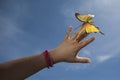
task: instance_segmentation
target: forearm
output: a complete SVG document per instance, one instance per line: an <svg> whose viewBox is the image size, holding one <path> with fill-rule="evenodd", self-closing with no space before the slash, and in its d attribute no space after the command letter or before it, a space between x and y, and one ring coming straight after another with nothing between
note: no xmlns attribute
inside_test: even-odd
<svg viewBox="0 0 120 80"><path fill-rule="evenodd" d="M40 54L28 57L23 58L10 61L0 65L0 79L5 80L3 79L16 80L20 80L24 79L37 72L41 70L46 67L46 64L45 59L43 54L44 53ZM50 50L52 51L49 51L51 57L53 58L55 64L56 63L59 61L54 58L55 56L52 55L55 54L56 51L54 50Z"/></svg>

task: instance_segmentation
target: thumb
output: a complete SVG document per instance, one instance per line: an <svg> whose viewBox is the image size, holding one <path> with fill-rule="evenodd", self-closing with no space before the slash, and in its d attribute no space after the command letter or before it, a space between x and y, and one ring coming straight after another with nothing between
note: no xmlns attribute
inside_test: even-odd
<svg viewBox="0 0 120 80"><path fill-rule="evenodd" d="M84 63L90 63L92 61L88 58L87 58L76 56L75 61L75 62Z"/></svg>

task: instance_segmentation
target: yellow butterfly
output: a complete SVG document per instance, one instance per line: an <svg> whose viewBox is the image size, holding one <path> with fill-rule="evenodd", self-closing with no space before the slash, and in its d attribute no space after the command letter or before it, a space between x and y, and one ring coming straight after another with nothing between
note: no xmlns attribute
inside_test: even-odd
<svg viewBox="0 0 120 80"><path fill-rule="evenodd" d="M97 27L93 24L94 22L92 19L94 16L90 14L82 15L81 15L78 13L75 14L75 15L78 20L82 22L84 22L84 23L80 29L78 31L78 36L76 37L79 37L80 33L81 35L84 30L85 30L86 33L98 33L98 32L104 35L105 34L101 32L98 27Z"/></svg>

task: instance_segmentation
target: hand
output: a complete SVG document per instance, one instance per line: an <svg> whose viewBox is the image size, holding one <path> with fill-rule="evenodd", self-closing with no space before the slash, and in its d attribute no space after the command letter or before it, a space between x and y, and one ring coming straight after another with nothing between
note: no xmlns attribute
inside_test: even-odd
<svg viewBox="0 0 120 80"><path fill-rule="evenodd" d="M80 41L83 39L87 36L87 33L82 34L80 38L81 39L76 39L76 37L77 33L75 33L71 38L70 35L71 30L72 32L72 27L69 27L65 37L63 41L58 47L51 51L51 56L52 56L54 61L56 62L54 63L61 62L76 62L80 63L78 62L83 63L89 63L90 61L90 59L88 58L79 57L77 54L79 51L80 50L86 46L90 43L96 38L92 37L87 40Z"/></svg>

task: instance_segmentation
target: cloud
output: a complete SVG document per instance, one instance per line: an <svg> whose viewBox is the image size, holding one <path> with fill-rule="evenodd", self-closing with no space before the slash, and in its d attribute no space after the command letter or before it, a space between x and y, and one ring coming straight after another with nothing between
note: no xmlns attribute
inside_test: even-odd
<svg viewBox="0 0 120 80"><path fill-rule="evenodd" d="M98 63L101 62L99 63L105 62L109 60L113 60L113 59L118 57L119 58L120 58L119 55L120 55L120 51L119 47L115 49L113 48L110 52L103 55L104 54L100 55L98 55L97 54L96 59ZM113 45L113 47L114 47L114 46Z"/></svg>
<svg viewBox="0 0 120 80"><path fill-rule="evenodd" d="M1 27L0 32L0 36L6 37L10 37L8 38L13 37L18 33L23 33L23 31L18 27L16 26L18 26L16 22L11 20L11 19L3 17L0 17L0 29Z"/></svg>
<svg viewBox="0 0 120 80"><path fill-rule="evenodd" d="M0 8L0 13L1 11L0 16L0 38L1 36L3 40L4 39L9 38L9 39L17 36L17 34L24 34L24 31L19 27L23 26L19 23L19 19L24 15L22 14L26 15L27 7L27 5L23 4L19 4L19 2L15 2L11 1L7 0L9 1L5 1L1 2L4 4L0 6L3 6L1 7Z"/></svg>
<svg viewBox="0 0 120 80"><path fill-rule="evenodd" d="M102 56L97 56L98 63L99 62L104 62L112 58L114 56L112 55L106 55Z"/></svg>
<svg viewBox="0 0 120 80"><path fill-rule="evenodd" d="M88 66L90 66L90 64L86 64L78 63L72 63L68 64L68 63L61 66L64 67L65 71L74 71L87 69Z"/></svg>
<svg viewBox="0 0 120 80"><path fill-rule="evenodd" d="M23 24L19 24L21 23L19 22L23 15L23 14L26 15L26 9L24 5L23 4L24 8L21 7L20 4L16 4L20 2L12 2L11 0L9 4L9 0L7 4L7 2L0 6L0 42L1 46L0 51L1 55L0 53L1 58L0 61L4 60L2 61L4 61L18 57L22 57L20 56L24 54L19 54L22 53L26 50L22 49L24 47L29 47L25 45L27 45L27 42L23 39L25 35L26 37L27 35L25 31L24 33L24 30L22 28Z"/></svg>

